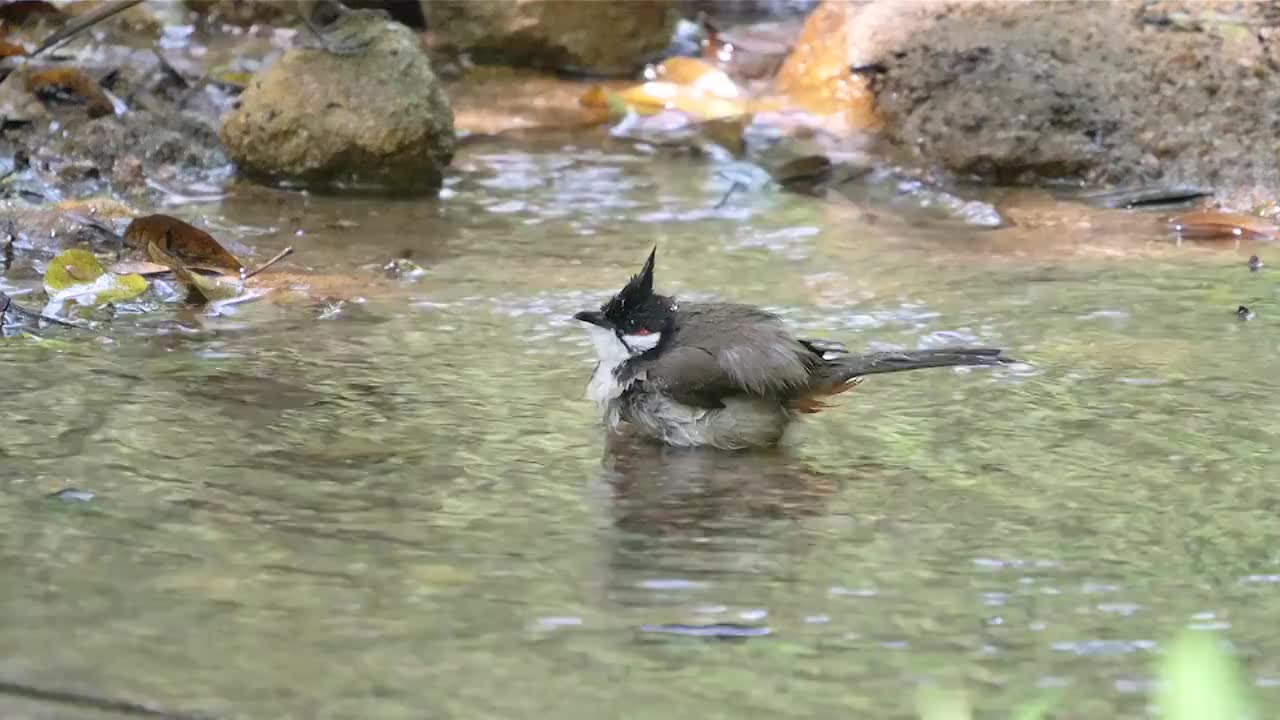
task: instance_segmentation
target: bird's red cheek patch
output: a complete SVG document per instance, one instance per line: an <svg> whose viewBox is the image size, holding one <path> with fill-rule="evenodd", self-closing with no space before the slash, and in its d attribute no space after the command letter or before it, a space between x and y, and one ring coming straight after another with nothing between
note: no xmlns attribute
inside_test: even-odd
<svg viewBox="0 0 1280 720"><path fill-rule="evenodd" d="M629 334L636 336L645 336L650 334L650 330L644 328L640 328Z"/></svg>

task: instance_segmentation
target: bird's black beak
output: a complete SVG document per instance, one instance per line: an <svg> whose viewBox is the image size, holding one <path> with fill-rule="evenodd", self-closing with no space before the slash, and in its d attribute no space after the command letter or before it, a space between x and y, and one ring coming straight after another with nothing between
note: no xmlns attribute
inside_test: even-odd
<svg viewBox="0 0 1280 720"><path fill-rule="evenodd" d="M611 325L601 312L597 311L582 311L573 315L574 319L604 328L611 329Z"/></svg>

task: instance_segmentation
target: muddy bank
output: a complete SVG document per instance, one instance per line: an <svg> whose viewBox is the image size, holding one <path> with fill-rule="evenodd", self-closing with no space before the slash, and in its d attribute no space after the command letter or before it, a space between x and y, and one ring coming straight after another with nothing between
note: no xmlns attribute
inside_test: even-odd
<svg viewBox="0 0 1280 720"><path fill-rule="evenodd" d="M1092 184L1182 184L1209 187L1223 206L1275 215L1280 169L1277 164L1280 88L1276 81L1280 11L1265 3L1066 2L1025 3L943 0L913 2L827 3L818 13L842 18L847 64L876 90L876 110L885 123L885 138L921 163L950 174L995 183L1031 183L1062 180Z"/></svg>

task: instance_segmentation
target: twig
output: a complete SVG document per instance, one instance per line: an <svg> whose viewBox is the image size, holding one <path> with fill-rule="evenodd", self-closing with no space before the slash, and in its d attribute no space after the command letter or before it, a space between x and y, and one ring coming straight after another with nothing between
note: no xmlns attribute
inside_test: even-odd
<svg viewBox="0 0 1280 720"><path fill-rule="evenodd" d="M173 712L134 702L50 688L42 688L20 683L0 680L0 694L40 701L56 703L130 715L140 717L166 718L172 720L195 720L204 716Z"/></svg>
<svg viewBox="0 0 1280 720"><path fill-rule="evenodd" d="M153 47L152 50L155 57L156 57L161 68L167 75L174 78L182 85L184 89L189 89L193 86L182 74L173 67L165 57L159 47Z"/></svg>
<svg viewBox="0 0 1280 720"><path fill-rule="evenodd" d="M746 189L746 185L736 180L734 180L726 192L714 207L715 211L721 209L735 192Z"/></svg>
<svg viewBox="0 0 1280 720"><path fill-rule="evenodd" d="M256 269L241 276L241 282L245 281L267 269L294 252L293 246L288 246Z"/></svg>
<svg viewBox="0 0 1280 720"><path fill-rule="evenodd" d="M139 4L142 0L115 0L71 22L52 34L27 56L33 58L48 49L57 45L82 31L135 5Z"/></svg>
<svg viewBox="0 0 1280 720"><path fill-rule="evenodd" d="M10 221L6 229L6 241L4 246L3 259L3 270L7 271L11 269L14 259L14 244L16 237L16 233L13 221Z"/></svg>

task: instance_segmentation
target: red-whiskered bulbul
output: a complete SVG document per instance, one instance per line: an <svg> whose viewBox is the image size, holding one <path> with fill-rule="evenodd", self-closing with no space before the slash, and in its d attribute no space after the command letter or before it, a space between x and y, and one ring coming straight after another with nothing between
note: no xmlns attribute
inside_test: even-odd
<svg viewBox="0 0 1280 720"><path fill-rule="evenodd" d="M993 348L951 348L849 355L841 343L795 337L778 317L752 305L727 303L682 303L653 291L656 247L639 273L597 311L581 311L573 317L588 324L598 361L586 394L599 405L605 424L612 430L625 420L643 434L672 446L707 446L731 450L776 445L794 420L827 407L823 398L845 392L867 375L935 367L1000 365L1008 362Z"/></svg>

